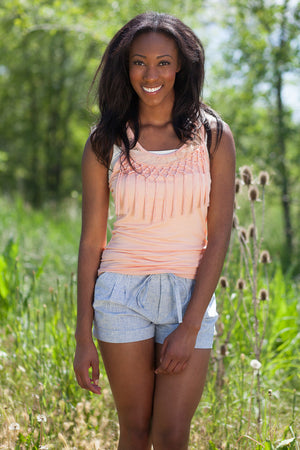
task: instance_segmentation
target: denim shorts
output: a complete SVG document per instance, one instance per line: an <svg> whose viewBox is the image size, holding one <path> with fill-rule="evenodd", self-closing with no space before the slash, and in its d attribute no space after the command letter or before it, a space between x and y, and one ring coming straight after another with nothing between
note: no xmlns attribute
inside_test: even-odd
<svg viewBox="0 0 300 450"><path fill-rule="evenodd" d="M165 339L180 323L187 307L195 284L195 280L180 277L170 273L143 275L133 275L109 272L103 272L98 276L95 287L93 307L94 311L94 337L104 342L117 343L129 343L154 338L157 343L163 344ZM197 337L195 348L212 348L215 325L218 315L216 309L215 295L213 295L205 313L200 330Z"/></svg>

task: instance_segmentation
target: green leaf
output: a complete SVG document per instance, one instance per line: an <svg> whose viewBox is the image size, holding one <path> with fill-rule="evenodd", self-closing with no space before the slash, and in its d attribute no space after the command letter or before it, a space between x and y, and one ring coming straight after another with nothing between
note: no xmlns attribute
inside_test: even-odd
<svg viewBox="0 0 300 450"><path fill-rule="evenodd" d="M272 445L271 441L267 439L264 444L265 450L274 450L274 446Z"/></svg>
<svg viewBox="0 0 300 450"><path fill-rule="evenodd" d="M295 447L290 445L291 444L295 443L295 436L294 438L286 439L281 442L276 448L277 449L289 449Z"/></svg>

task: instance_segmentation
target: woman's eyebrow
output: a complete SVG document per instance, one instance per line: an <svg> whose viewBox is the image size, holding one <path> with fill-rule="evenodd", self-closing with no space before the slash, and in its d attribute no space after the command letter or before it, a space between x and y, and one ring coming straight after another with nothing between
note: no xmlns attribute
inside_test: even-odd
<svg viewBox="0 0 300 450"><path fill-rule="evenodd" d="M171 55L167 54L164 55L160 55L155 58L159 59L165 57L170 57L172 60L173 58ZM139 57L147 59L145 58L148 58L144 55L139 54L135 54L131 56L134 57Z"/></svg>

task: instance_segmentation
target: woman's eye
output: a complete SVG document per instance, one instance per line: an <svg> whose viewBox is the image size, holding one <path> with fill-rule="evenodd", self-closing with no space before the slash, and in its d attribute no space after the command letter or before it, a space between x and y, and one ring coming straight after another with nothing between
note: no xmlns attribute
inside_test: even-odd
<svg viewBox="0 0 300 450"><path fill-rule="evenodd" d="M168 61L160 61L159 65L163 66L170 65L170 62Z"/></svg>
<svg viewBox="0 0 300 450"><path fill-rule="evenodd" d="M134 66L135 65L139 65L138 66L144 65L144 62L140 60L137 60L133 61Z"/></svg>

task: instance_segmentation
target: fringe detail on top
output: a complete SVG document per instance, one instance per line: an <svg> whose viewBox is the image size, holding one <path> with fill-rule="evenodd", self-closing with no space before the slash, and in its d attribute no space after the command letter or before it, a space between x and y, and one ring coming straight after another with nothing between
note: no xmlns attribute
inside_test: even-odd
<svg viewBox="0 0 300 450"><path fill-rule="evenodd" d="M184 214L190 214L194 209L209 205L210 183L209 159L206 147L201 139L201 143L195 141L185 148L177 150L178 154L175 159L173 154L165 155L161 158L157 155L134 149L130 152L134 155L132 162L134 171L125 158L120 165L120 157L115 166L110 181L111 190L115 201L115 209L117 217L124 215L132 215L136 220L150 222L158 222ZM113 188L115 185L115 193Z"/></svg>

